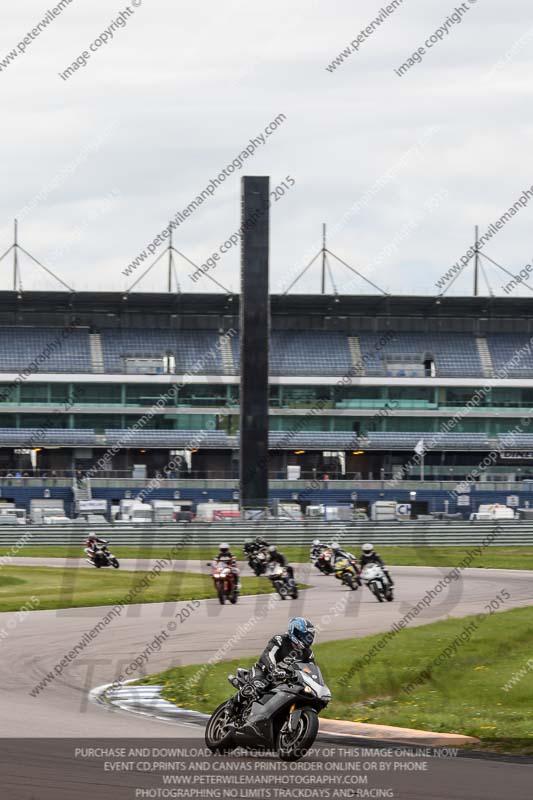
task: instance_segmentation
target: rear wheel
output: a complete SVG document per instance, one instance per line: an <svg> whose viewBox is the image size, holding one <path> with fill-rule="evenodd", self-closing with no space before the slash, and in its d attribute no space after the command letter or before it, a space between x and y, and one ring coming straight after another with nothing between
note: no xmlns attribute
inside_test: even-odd
<svg viewBox="0 0 533 800"><path fill-rule="evenodd" d="M305 756L315 740L318 732L319 723L317 714L313 711L309 709L303 709L295 731L289 731L289 720L287 719L280 730L277 740L277 748L280 759L287 761L296 761Z"/></svg>
<svg viewBox="0 0 533 800"><path fill-rule="evenodd" d="M228 703L227 701L216 708L208 721L205 733L205 743L209 750L214 753L221 753L228 752L236 748L232 740L232 734L229 725L231 718L228 708Z"/></svg>

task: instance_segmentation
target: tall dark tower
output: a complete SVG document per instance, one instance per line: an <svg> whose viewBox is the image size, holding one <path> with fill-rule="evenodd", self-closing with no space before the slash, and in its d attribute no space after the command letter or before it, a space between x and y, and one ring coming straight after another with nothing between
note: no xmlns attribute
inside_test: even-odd
<svg viewBox="0 0 533 800"><path fill-rule="evenodd" d="M242 177L241 214L241 224L243 231L241 257L240 334L241 360L240 413L240 495L242 508L266 508L268 504L268 379L270 312L269 291L269 177Z"/></svg>

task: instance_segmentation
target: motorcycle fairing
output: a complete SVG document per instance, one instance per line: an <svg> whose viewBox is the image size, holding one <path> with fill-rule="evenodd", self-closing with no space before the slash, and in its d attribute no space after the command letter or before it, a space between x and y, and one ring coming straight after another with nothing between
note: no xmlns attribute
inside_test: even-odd
<svg viewBox="0 0 533 800"><path fill-rule="evenodd" d="M300 693L300 688L278 687L275 692L269 692L253 702L250 714L243 727L235 731L234 737L236 742L243 745L247 743L257 746L257 738L261 739L269 748L275 745L274 738L273 719L283 707L294 702L294 695Z"/></svg>

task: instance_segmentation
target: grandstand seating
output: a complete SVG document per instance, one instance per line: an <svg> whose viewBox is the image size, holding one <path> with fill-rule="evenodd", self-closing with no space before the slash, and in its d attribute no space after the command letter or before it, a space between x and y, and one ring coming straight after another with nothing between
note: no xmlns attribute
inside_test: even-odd
<svg viewBox="0 0 533 800"><path fill-rule="evenodd" d="M107 445L121 444L125 446L140 447L161 447L177 449L191 447L227 448L238 447L237 437L229 436L223 431L211 430L163 430L141 429L135 431L131 429L109 429L105 431Z"/></svg>
<svg viewBox="0 0 533 800"><path fill-rule="evenodd" d="M352 365L347 337L343 334L334 332L298 331L273 332L271 339L270 364L270 371L272 375L340 375L347 374Z"/></svg>
<svg viewBox="0 0 533 800"><path fill-rule="evenodd" d="M91 371L91 362L88 329L79 328L67 329L60 328L19 326L9 327L0 326L0 372L18 372L27 369L33 372L78 372L83 373Z"/></svg>
<svg viewBox="0 0 533 800"><path fill-rule="evenodd" d="M333 432L323 432L319 431L313 432L304 431L300 432L288 430L289 431L271 431L269 437L270 446L275 449L289 449L296 446L306 448L320 447L326 450L341 450L353 448L358 446L359 438L354 432L347 431Z"/></svg>
<svg viewBox="0 0 533 800"><path fill-rule="evenodd" d="M516 433L499 434L497 437L500 449L504 450L508 450L517 448L521 448L529 450L533 450L533 433Z"/></svg>
<svg viewBox="0 0 533 800"><path fill-rule="evenodd" d="M434 360L436 375L443 377L451 376L466 377L484 376L476 344L475 336L457 333L446 334L442 333L402 333L391 337L388 341L383 343L383 338L375 335L364 334L359 337L365 364L365 374L371 376L385 376L393 373L388 367L389 362L417 363L422 367L425 357ZM395 368L394 375L401 377L401 373ZM412 377L407 369L404 377Z"/></svg>
<svg viewBox="0 0 533 800"><path fill-rule="evenodd" d="M218 334L214 331L181 331L125 329L114 329L110 328L101 330L101 339L105 371L115 373L126 372L124 358L161 358L168 355L174 357L176 372L180 374L190 372L194 374L217 374L223 371L220 351L216 346L218 342Z"/></svg>
<svg viewBox="0 0 533 800"><path fill-rule="evenodd" d="M530 337L525 335L504 334L486 336L489 345L495 374L497 375L502 371L502 377L530 377L533 373L533 349L530 343ZM527 348L529 346L529 354Z"/></svg>
<svg viewBox="0 0 533 800"><path fill-rule="evenodd" d="M491 438L486 433L436 433L420 432L384 433L372 432L362 436L350 431L329 432L289 430L285 431L271 431L269 437L271 449L291 450L295 447L326 450L347 450L360 447L373 450L395 450L412 451L421 439L432 449L457 449L479 451L495 448L533 450L533 433L500 434ZM106 429L104 434L97 434L93 429L29 428L0 428L0 447L25 447L38 445L112 447L110 446L176 449L184 449L192 447L215 449L239 449L239 437L219 430L200 430Z"/></svg>
<svg viewBox="0 0 533 800"><path fill-rule="evenodd" d="M97 443L97 438L94 430L88 429L66 429L49 427L51 428L0 428L0 446L9 447L29 447L43 444L73 446L93 445Z"/></svg>
<svg viewBox="0 0 533 800"><path fill-rule="evenodd" d="M373 377L418 377L424 374L424 359L433 360L436 377L482 378L486 375L478 352L475 335L459 333L399 333L387 339L382 335L350 332L350 336L357 337L363 360L362 375ZM105 328L100 331L104 373L119 374L133 370L126 366L126 359L162 359L166 356L174 357L176 374L209 375L238 373L240 357L239 336L230 339L235 368L224 364L218 347L219 335L215 330L180 330ZM88 327L71 329L63 336L63 328L19 326L12 327L2 326L0 330L0 372L20 372L26 369L43 373L89 373L93 371ZM270 371L273 376L340 376L353 374L353 362L347 333L330 331L274 331L271 336ZM533 352L527 353L528 335L492 334L486 337L495 375L502 370L510 377L533 377ZM157 372L153 365L145 374ZM137 371L142 372L142 364Z"/></svg>
<svg viewBox="0 0 533 800"><path fill-rule="evenodd" d="M488 435L484 433L454 432L450 433L438 432L433 433L427 432L372 432L361 438L361 446L373 449L390 449L413 450L419 441L423 440L426 447L431 446L431 449L440 448L449 449L470 449L479 450L490 449L491 445Z"/></svg>

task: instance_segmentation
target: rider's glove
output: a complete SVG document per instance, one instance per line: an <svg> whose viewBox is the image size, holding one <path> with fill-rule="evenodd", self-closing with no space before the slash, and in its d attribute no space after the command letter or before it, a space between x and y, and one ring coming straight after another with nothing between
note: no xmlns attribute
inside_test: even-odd
<svg viewBox="0 0 533 800"><path fill-rule="evenodd" d="M286 671L280 668L275 668L273 671L273 678L276 680L284 680L286 677Z"/></svg>

